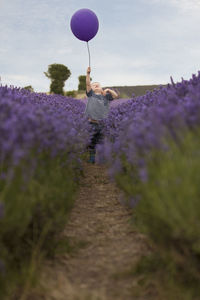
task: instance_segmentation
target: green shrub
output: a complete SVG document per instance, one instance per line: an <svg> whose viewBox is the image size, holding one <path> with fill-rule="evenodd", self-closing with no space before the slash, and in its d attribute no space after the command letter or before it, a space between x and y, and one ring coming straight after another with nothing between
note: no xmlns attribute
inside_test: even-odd
<svg viewBox="0 0 200 300"><path fill-rule="evenodd" d="M73 91L69 91L65 92L65 96L68 96L74 98L76 97L76 92L77 94L76 90L71 90Z"/></svg>
<svg viewBox="0 0 200 300"><path fill-rule="evenodd" d="M200 282L200 181L200 130L190 132L182 132L182 138L176 142L169 140L163 141L169 146L167 151L153 151L148 157L144 158L147 164L147 180L141 181L139 176L139 172L135 166L129 166L125 161L124 164L126 171L116 178L118 184L126 194L127 198L133 198L138 200L133 209L133 216L135 223L141 231L147 234L154 246L154 250L163 262L163 264L170 266L163 269L163 276L168 278L168 284L172 279L177 283L174 285L169 285L167 289L160 281L161 276L160 272L157 278L163 287L163 291L168 291L167 298L171 287L172 296L176 285L176 292L177 298L172 299L198 299ZM163 293L162 299L166 299Z"/></svg>
<svg viewBox="0 0 200 300"><path fill-rule="evenodd" d="M5 211L4 216L0 221L0 245L1 253L0 257L5 265L5 273L0 273L0 297L2 300L4 296L12 297L18 290L19 295L27 292L30 286L35 284L43 257L53 257L58 237L67 221L67 215L71 209L78 185L77 179L80 173L75 163L73 162L63 165L66 160L66 156L51 158L46 154L42 153L38 161L37 167L32 175L26 178L24 175L24 168L25 162L19 167L15 169L14 177L10 183L1 182L1 188L0 201L5 205Z"/></svg>

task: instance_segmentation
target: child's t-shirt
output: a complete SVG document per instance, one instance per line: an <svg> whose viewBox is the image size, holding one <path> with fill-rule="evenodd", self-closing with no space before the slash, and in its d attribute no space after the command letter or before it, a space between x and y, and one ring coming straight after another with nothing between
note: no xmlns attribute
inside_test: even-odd
<svg viewBox="0 0 200 300"><path fill-rule="evenodd" d="M106 96L95 94L93 90L91 89L88 93L86 90L86 94L88 98L88 100L84 114L85 114L92 119L96 120L100 120L106 118L109 112L109 104L113 99L111 93L107 93Z"/></svg>

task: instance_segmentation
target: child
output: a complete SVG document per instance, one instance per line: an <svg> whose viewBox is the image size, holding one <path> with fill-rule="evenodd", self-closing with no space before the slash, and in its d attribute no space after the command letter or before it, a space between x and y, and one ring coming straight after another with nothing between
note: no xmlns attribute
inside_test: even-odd
<svg viewBox="0 0 200 300"><path fill-rule="evenodd" d="M88 100L86 108L84 113L88 116L88 120L91 125L91 128L93 132L93 134L89 148L90 157L89 162L94 163L95 163L96 144L98 144L102 139L103 135L102 134L103 125L99 122L108 116L109 110L109 102L118 97L118 94L114 91L108 88L107 87L104 91L102 88L100 84L101 83L95 82L91 83L90 80L90 75L91 69L89 66L87 70L86 81L86 94L88 98Z"/></svg>

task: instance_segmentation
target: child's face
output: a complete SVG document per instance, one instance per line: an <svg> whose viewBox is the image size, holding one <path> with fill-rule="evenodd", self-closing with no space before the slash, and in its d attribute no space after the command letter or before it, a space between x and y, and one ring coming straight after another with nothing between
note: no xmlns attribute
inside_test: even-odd
<svg viewBox="0 0 200 300"><path fill-rule="evenodd" d="M94 81L91 85L92 90L96 93L101 94L103 93L103 90L100 84L101 83L95 82Z"/></svg>

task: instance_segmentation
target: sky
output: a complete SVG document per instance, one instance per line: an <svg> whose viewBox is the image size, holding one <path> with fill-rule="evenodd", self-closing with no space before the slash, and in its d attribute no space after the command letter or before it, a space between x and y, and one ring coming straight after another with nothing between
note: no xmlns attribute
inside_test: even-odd
<svg viewBox="0 0 200 300"><path fill-rule="evenodd" d="M96 15L99 21L99 29L95 37L89 43L91 58L91 80L100 82L102 86L124 86L158 84L165 84L170 82L171 75L176 83L183 79L189 80L193 74L197 74L200 68L200 0L100 0L25 0L0 0L0 68L1 84L11 86L24 87L28 85L32 86L36 92L49 92L50 81L44 74L50 64L57 63L67 66L71 70L71 75L65 83L64 91L74 90L78 89L78 76L85 75L89 64L87 46L86 42L77 39L73 34L70 27L71 18L76 11L83 8L91 9Z"/></svg>

